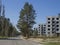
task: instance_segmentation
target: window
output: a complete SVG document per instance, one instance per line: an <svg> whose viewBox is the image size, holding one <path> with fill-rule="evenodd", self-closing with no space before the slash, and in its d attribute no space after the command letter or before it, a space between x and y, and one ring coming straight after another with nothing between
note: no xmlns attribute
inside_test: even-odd
<svg viewBox="0 0 60 45"><path fill-rule="evenodd" d="M47 19L50 20L50 18Z"/></svg>
<svg viewBox="0 0 60 45"><path fill-rule="evenodd" d="M40 27L39 26L39 28L40 28Z"/></svg>
<svg viewBox="0 0 60 45"><path fill-rule="evenodd" d="M59 20L59 18L55 18L58 20Z"/></svg>
<svg viewBox="0 0 60 45"><path fill-rule="evenodd" d="M55 23L60 23L58 21Z"/></svg>
<svg viewBox="0 0 60 45"><path fill-rule="evenodd" d="M39 26L40 26L40 25L39 24Z"/></svg>
<svg viewBox="0 0 60 45"><path fill-rule="evenodd" d="M50 28L47 29L50 30Z"/></svg>
<svg viewBox="0 0 60 45"><path fill-rule="evenodd" d="M56 30L59 31L59 29Z"/></svg>
<svg viewBox="0 0 60 45"><path fill-rule="evenodd" d="M54 18L51 19L54 20Z"/></svg>
<svg viewBox="0 0 60 45"><path fill-rule="evenodd" d="M59 25L55 25L58 27L59 27Z"/></svg>
<svg viewBox="0 0 60 45"><path fill-rule="evenodd" d="M50 25L47 26L50 27Z"/></svg>
<svg viewBox="0 0 60 45"><path fill-rule="evenodd" d="M45 24L44 26L46 26Z"/></svg>
<svg viewBox="0 0 60 45"><path fill-rule="evenodd" d="M51 25L54 26L56 25Z"/></svg>
<svg viewBox="0 0 60 45"><path fill-rule="evenodd" d="M51 22L54 23L55 23L55 21Z"/></svg>
<svg viewBox="0 0 60 45"><path fill-rule="evenodd" d="M53 31L55 28L52 28Z"/></svg>
<svg viewBox="0 0 60 45"><path fill-rule="evenodd" d="M47 22L50 23L50 22L51 21Z"/></svg>

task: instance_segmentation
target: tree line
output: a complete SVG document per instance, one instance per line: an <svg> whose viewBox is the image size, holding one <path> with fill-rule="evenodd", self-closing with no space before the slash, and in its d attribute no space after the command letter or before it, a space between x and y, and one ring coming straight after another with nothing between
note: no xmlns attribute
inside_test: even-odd
<svg viewBox="0 0 60 45"><path fill-rule="evenodd" d="M16 36L16 35L18 32L16 28L14 27L10 21L10 19L5 17L5 10L4 5L1 4L3 2L0 1L0 36L4 36L9 37Z"/></svg>
<svg viewBox="0 0 60 45"><path fill-rule="evenodd" d="M18 33L17 29L14 27L10 21L10 19L3 16L0 16L0 36L12 37L17 35Z"/></svg>

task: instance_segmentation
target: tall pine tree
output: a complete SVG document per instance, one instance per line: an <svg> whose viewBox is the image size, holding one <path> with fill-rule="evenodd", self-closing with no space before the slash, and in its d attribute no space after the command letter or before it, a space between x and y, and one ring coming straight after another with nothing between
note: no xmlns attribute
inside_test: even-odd
<svg viewBox="0 0 60 45"><path fill-rule="evenodd" d="M17 26L19 30L20 29L21 32L23 36L28 37L29 37L30 33L30 30L32 30L32 28L35 23L35 19L36 15L35 17L35 11L32 5L27 2L26 2L23 8L24 9L21 9L19 18Z"/></svg>

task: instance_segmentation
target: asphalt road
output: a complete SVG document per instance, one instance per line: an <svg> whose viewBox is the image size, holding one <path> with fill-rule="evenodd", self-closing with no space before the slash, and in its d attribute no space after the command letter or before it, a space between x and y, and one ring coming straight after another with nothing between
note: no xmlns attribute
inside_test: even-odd
<svg viewBox="0 0 60 45"><path fill-rule="evenodd" d="M10 40L0 40L0 45L42 45L35 42L27 40L23 40L19 39L20 40L15 39L17 40L14 39Z"/></svg>

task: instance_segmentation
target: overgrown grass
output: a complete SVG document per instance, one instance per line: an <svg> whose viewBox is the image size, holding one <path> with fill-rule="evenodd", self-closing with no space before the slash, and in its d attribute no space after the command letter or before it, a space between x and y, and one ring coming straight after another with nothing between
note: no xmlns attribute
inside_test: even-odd
<svg viewBox="0 0 60 45"><path fill-rule="evenodd" d="M9 38L11 37L4 36L0 36L0 39L3 38L1 39L5 38Z"/></svg>
<svg viewBox="0 0 60 45"><path fill-rule="evenodd" d="M60 45L60 42L48 42L50 43L46 43L45 45Z"/></svg>

